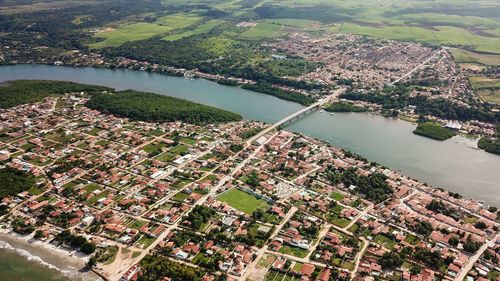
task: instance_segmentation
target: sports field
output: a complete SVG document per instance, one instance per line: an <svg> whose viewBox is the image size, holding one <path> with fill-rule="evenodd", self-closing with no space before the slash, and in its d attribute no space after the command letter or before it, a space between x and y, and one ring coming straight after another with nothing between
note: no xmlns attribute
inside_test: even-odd
<svg viewBox="0 0 500 281"><path fill-rule="evenodd" d="M248 214L251 214L258 209L262 209L266 210L269 206L267 202L261 199L256 198L256 197L238 189L234 188L220 195L216 199L219 201L227 202L231 206L236 209L244 212Z"/></svg>

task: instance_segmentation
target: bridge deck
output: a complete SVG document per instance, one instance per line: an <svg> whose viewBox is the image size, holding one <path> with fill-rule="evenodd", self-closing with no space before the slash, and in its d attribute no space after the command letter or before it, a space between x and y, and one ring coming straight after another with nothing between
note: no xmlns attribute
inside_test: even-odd
<svg viewBox="0 0 500 281"><path fill-rule="evenodd" d="M247 145L248 144L278 127L288 122L305 113L309 113L315 109L319 108L324 104L328 102L331 98L336 96L345 89L341 88L337 90L333 93L333 94L326 97L305 108L302 109L290 115L279 121L268 127L255 136L251 138L247 141Z"/></svg>

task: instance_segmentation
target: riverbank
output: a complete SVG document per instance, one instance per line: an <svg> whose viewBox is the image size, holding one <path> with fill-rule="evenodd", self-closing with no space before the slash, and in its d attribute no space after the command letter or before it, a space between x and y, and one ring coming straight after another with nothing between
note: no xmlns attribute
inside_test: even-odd
<svg viewBox="0 0 500 281"><path fill-rule="evenodd" d="M101 281L102 279L94 273L90 271L82 270L85 266L88 257L82 253L59 247L33 238L33 234L25 237L2 228L0 232L0 280L36 281L43 280L66 281Z"/></svg>
<svg viewBox="0 0 500 281"><path fill-rule="evenodd" d="M386 118L370 113L337 113L333 115L316 111L289 125L286 129L298 132L330 142L334 147L345 148L362 155L368 159L389 167L403 174L436 187L441 187L477 200L484 200L486 204L500 205L499 181L500 162L498 156L472 147L473 142L459 135L442 142L411 134L417 125L394 118ZM235 87L225 86L209 81L201 79L188 80L183 78L152 74L146 72L89 68L78 68L42 65L16 65L0 67L0 80L31 79L52 79L107 86L118 90L133 89L177 97L239 113L246 119L274 123L303 108L299 104Z"/></svg>

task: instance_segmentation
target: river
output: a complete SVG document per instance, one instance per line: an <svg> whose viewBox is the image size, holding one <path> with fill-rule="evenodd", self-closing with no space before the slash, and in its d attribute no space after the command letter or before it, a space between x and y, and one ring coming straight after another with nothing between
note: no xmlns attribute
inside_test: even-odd
<svg viewBox="0 0 500 281"><path fill-rule="evenodd" d="M426 182L435 187L441 187L461 194L468 198L484 200L486 204L500 206L500 157L481 150L474 150L469 147L474 143L461 135L442 142L411 134L415 125L401 120L385 118L367 113L337 113L333 115L317 111L288 126L288 130L299 132L328 141L337 148L346 148L358 153L369 159L399 171L404 175ZM301 105L276 98L272 96L245 90L235 87L224 86L202 79L189 80L179 77L171 77L143 72L89 68L79 68L39 65L0 66L0 81L19 79L41 79L64 80L112 87L118 90L131 89L153 92L186 99L239 113L247 119L273 123L300 109Z"/></svg>

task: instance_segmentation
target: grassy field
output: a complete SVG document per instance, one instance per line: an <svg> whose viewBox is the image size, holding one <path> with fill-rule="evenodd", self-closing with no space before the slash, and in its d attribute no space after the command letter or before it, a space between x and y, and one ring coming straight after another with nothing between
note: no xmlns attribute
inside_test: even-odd
<svg viewBox="0 0 500 281"><path fill-rule="evenodd" d="M472 87L479 96L485 101L489 102L500 103L500 79L489 78L487 77L478 76L476 77L468 77Z"/></svg>
<svg viewBox="0 0 500 281"><path fill-rule="evenodd" d="M277 37L283 34L280 30L281 29L281 25L266 23L258 23L256 26L246 31L242 32L239 36L244 39L256 40L261 39Z"/></svg>
<svg viewBox="0 0 500 281"><path fill-rule="evenodd" d="M392 250L397 243L397 242L381 234L377 236L376 236L373 241L374 242L385 247L386 248L390 250Z"/></svg>
<svg viewBox="0 0 500 281"><path fill-rule="evenodd" d="M94 35L94 38L104 39L105 40L95 43L88 45L92 49L101 49L107 47L115 46L119 46L129 41L135 41L140 40L147 39L156 35L162 34L172 30L172 28L168 26L161 26L156 24L148 23L137 23L133 24L127 25L119 29L106 31Z"/></svg>
<svg viewBox="0 0 500 281"><path fill-rule="evenodd" d="M500 65L500 55L482 54L455 48L451 48L450 51L453 56L456 63L474 63L484 65Z"/></svg>
<svg viewBox="0 0 500 281"><path fill-rule="evenodd" d="M195 16L197 15L187 14L172 14L174 15L170 15L159 18L155 23L156 24L162 26L167 26L173 29L182 29L190 26L201 20L201 17Z"/></svg>
<svg viewBox="0 0 500 281"><path fill-rule="evenodd" d="M471 77L469 78L472 88L476 90L477 89L484 89L486 88L491 89L500 88L500 79L497 79L480 76L476 76L478 77Z"/></svg>
<svg viewBox="0 0 500 281"><path fill-rule="evenodd" d="M287 246L289 245L284 245L277 251L280 253L292 255L296 257L302 258L306 257L309 252L308 250L302 249L297 247Z"/></svg>
<svg viewBox="0 0 500 281"><path fill-rule="evenodd" d="M317 22L310 20L302 19L286 18L282 18L280 19L270 19L263 21L266 23L281 25L291 26L293 27L306 28L312 25Z"/></svg>
<svg viewBox="0 0 500 281"><path fill-rule="evenodd" d="M163 38L163 40L172 41L178 40L187 37L198 34L210 32L212 29L218 26L223 23L223 21L217 20L213 20L206 23L197 26L195 29L182 32L181 33L168 35Z"/></svg>
<svg viewBox="0 0 500 281"><path fill-rule="evenodd" d="M477 51L495 53L500 54L500 38L489 37L474 35L464 29L452 26L435 26L431 29L419 27L407 26L385 26L377 27L348 23L344 23L339 30L340 33L365 35L374 37L398 40L409 41L424 42L433 45L457 45L470 47Z"/></svg>
<svg viewBox="0 0 500 281"><path fill-rule="evenodd" d="M243 191L234 188L218 196L216 199L220 201L226 202L230 205L236 209L244 212L248 214L252 214L256 210L260 208L266 210L269 206L266 201L259 199L254 196L247 193Z"/></svg>

